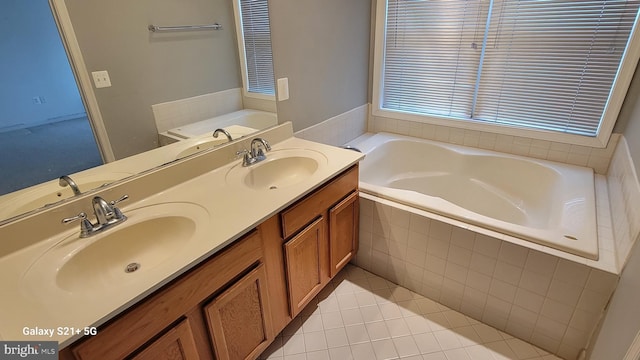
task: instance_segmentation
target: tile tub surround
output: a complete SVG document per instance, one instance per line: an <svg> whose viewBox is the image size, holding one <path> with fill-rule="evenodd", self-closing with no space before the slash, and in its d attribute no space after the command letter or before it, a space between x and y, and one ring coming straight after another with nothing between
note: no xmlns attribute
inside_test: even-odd
<svg viewBox="0 0 640 360"><path fill-rule="evenodd" d="M613 133L606 148L594 148L586 146L573 145L550 141L471 130L397 119L370 115L368 125L368 132L387 132L467 146L541 159L581 166L592 167L597 174L606 174L612 156L621 135Z"/></svg>
<svg viewBox="0 0 640 360"><path fill-rule="evenodd" d="M151 105L158 133L164 132L173 128L189 124L206 119L240 110L243 108L241 87L192 97Z"/></svg>
<svg viewBox="0 0 640 360"><path fill-rule="evenodd" d="M327 286L276 338L270 347L261 355L259 359L280 360L298 359L315 360L370 360L381 359L444 360L518 360L522 359L541 360L561 360L547 352L482 323L353 265L348 265Z"/></svg>
<svg viewBox="0 0 640 360"><path fill-rule="evenodd" d="M630 253L632 246L640 234L640 194L640 186L630 154L626 139L622 137L613 155L607 176L608 191L610 199L613 232L615 236L615 248L619 270L622 270Z"/></svg>
<svg viewBox="0 0 640 360"><path fill-rule="evenodd" d="M360 247L354 263L363 268L475 319L567 359L574 359L587 344L617 284L618 275L522 246L425 216L421 212L386 201L373 201L374 197L362 196L361 200Z"/></svg>
<svg viewBox="0 0 640 360"><path fill-rule="evenodd" d="M369 111L369 103L340 114L315 125L299 131L295 133L295 136L303 139L322 143L335 146L340 146L364 134L367 130L367 118Z"/></svg>

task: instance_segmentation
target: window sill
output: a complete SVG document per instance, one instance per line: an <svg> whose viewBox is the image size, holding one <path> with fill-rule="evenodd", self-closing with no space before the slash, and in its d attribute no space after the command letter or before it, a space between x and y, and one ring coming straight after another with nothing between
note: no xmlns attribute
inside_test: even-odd
<svg viewBox="0 0 640 360"><path fill-rule="evenodd" d="M606 134L602 131L595 137L532 129L498 124L494 124L471 120L461 120L439 116L433 116L421 115L412 113L382 109L376 103L372 108L372 116L393 120L401 120L446 127L485 133L505 135L575 145L585 146L595 148L605 148L609 140L611 133L610 131Z"/></svg>

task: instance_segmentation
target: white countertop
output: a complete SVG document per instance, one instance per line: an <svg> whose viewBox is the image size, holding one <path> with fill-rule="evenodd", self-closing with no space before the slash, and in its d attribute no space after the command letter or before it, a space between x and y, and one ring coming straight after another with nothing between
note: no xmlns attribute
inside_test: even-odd
<svg viewBox="0 0 640 360"><path fill-rule="evenodd" d="M43 239L0 258L0 281L2 288L0 295L0 339L16 341L45 340L58 341L63 349L83 334L59 334L56 330L52 336L32 336L23 334L23 328L57 329L63 327L84 328L90 326L98 326L218 251L273 215L363 158L363 154L296 138L290 138L273 146L272 154L284 149L305 149L322 153L328 160L319 166L318 170L306 180L290 186L273 190L253 190L238 182L229 183L226 179L230 169L240 166L240 159L141 200L127 204L123 203L121 208L124 214L134 214L128 221L134 222L135 214L154 211L153 204L186 203L202 208L207 216L198 226L201 238L193 241L169 260L149 271L136 275L136 280L110 288L99 289L84 293L74 293L59 288L55 282L55 264L51 274L41 275L52 279L42 279L42 287L33 276L28 276L31 267L41 255L65 242L69 242L69 236L77 238L80 229L75 224L62 233ZM73 240L77 244L91 244L92 238ZM144 177L133 181L146 181ZM116 231L117 227L104 232Z"/></svg>

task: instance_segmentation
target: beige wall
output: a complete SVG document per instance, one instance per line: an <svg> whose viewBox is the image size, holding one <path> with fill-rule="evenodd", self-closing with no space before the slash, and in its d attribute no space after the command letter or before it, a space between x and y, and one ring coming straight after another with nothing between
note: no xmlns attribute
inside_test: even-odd
<svg viewBox="0 0 640 360"><path fill-rule="evenodd" d="M113 87L94 90L116 158L121 158L157 147L157 133L151 108L152 104L204 94L242 86L238 57L232 3L228 0L138 0L134 1L116 0L65 0L88 71L108 70ZM146 29L149 24L169 26L174 25L204 24L218 22L225 28L220 31L201 31L152 34Z"/></svg>
<svg viewBox="0 0 640 360"><path fill-rule="evenodd" d="M289 83L290 99L277 103L279 121L292 121L296 132L367 103L371 0L270 0L269 4L274 62L274 69L276 78L288 77Z"/></svg>

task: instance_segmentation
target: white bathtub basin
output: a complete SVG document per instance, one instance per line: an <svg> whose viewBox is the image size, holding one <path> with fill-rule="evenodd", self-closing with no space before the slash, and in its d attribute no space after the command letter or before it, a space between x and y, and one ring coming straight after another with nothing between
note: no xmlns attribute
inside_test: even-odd
<svg viewBox="0 0 640 360"><path fill-rule="evenodd" d="M426 140L384 133L379 133L358 144L352 144L367 154L361 165L360 171L361 191L441 215L534 242L594 260L598 260L598 247L596 223L594 178L592 169Z"/></svg>

